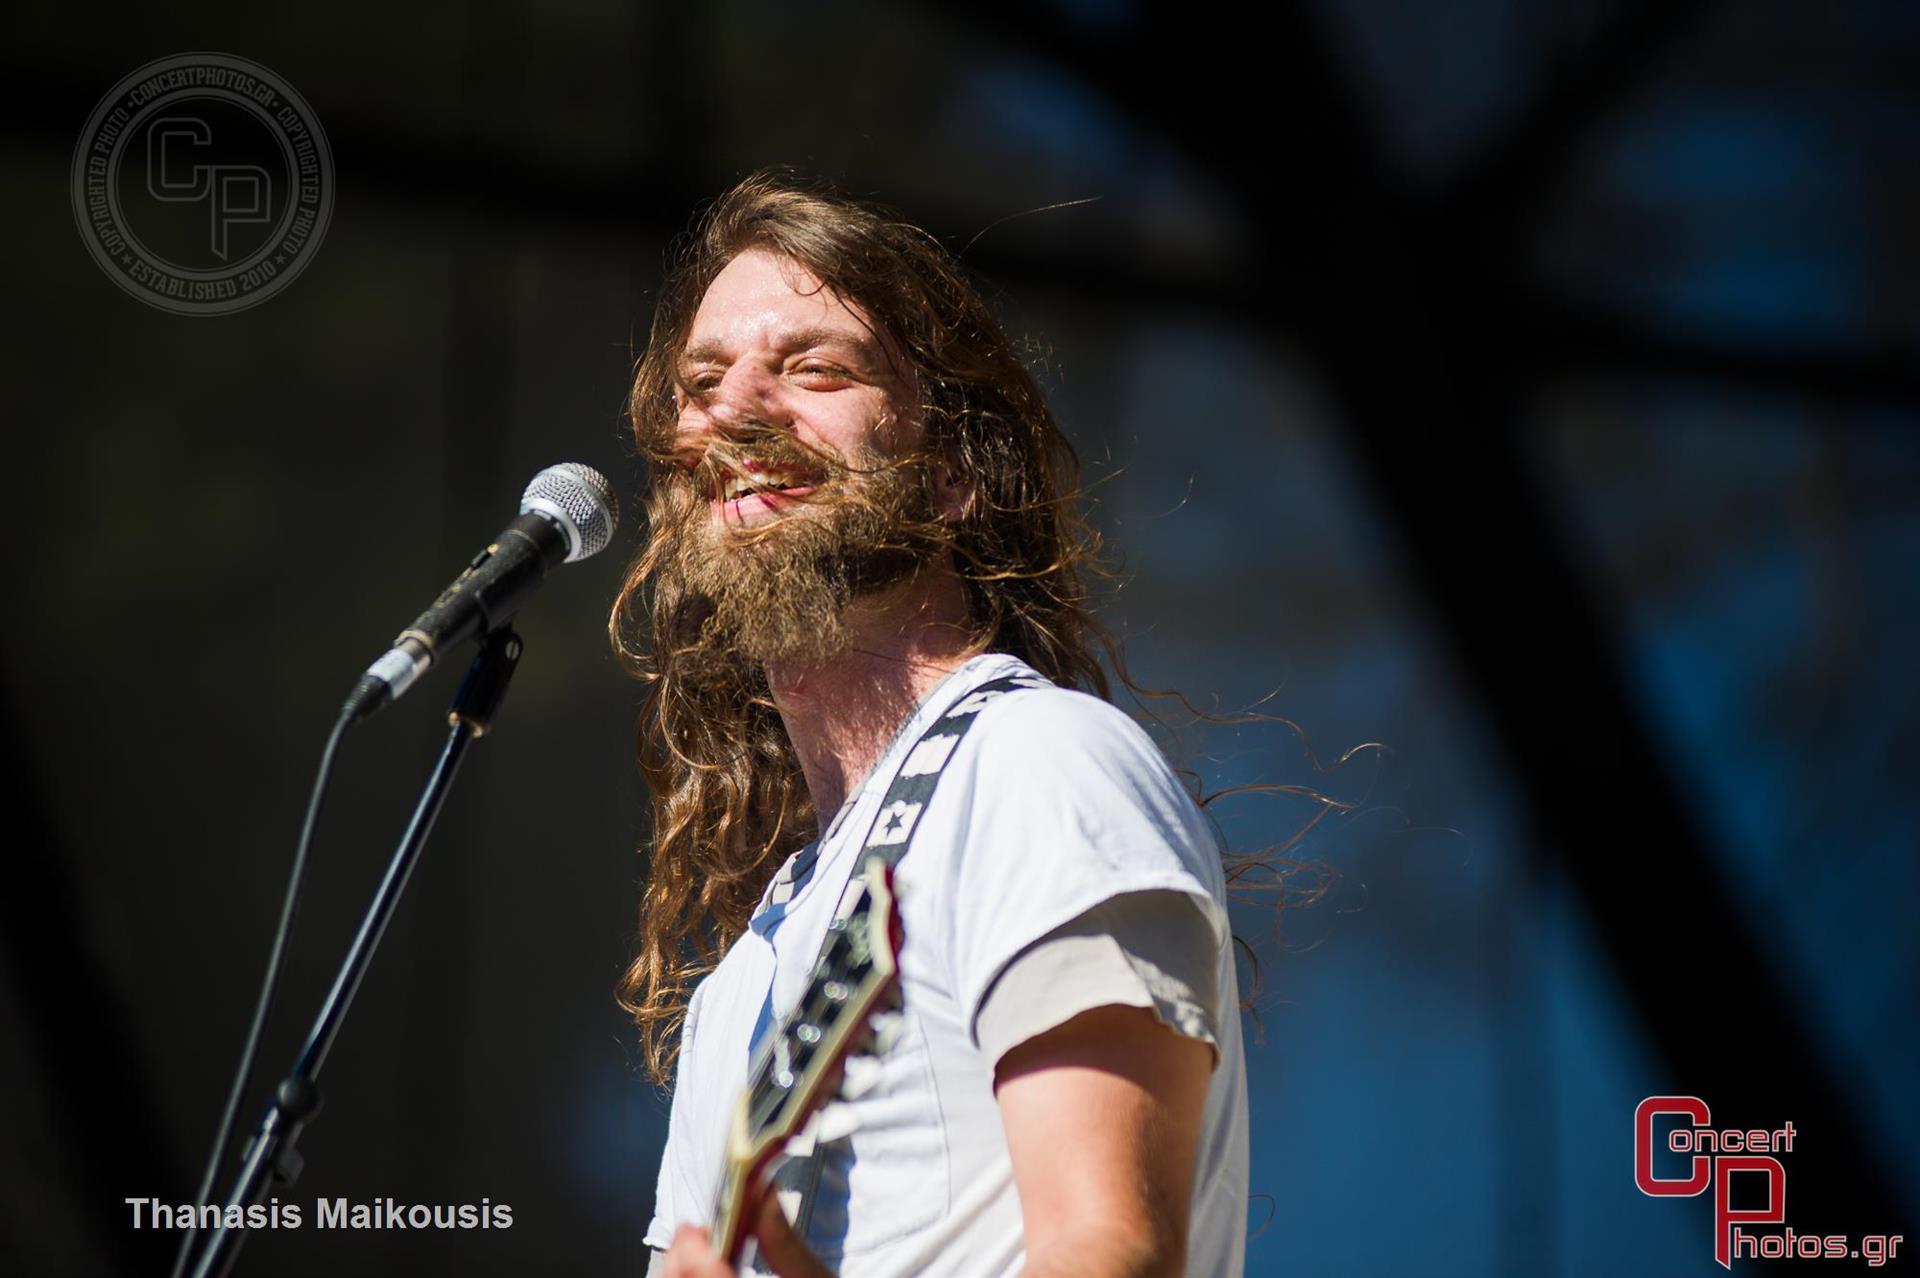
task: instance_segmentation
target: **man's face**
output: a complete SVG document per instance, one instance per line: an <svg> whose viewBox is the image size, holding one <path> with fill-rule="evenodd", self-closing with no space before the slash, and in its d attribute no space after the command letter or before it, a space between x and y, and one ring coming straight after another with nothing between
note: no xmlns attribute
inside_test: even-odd
<svg viewBox="0 0 1920 1278"><path fill-rule="evenodd" d="M932 556L940 543L941 519L925 467L908 460L924 434L908 367L859 313L791 259L751 250L733 259L711 284L694 318L678 369L676 446L687 470L669 526L655 531L668 542L667 592L703 619L701 646L715 646L759 664L779 660L820 660L844 649L848 638L840 617L848 603L901 582Z"/></svg>
<svg viewBox="0 0 1920 1278"><path fill-rule="evenodd" d="M856 464L888 457L920 440L914 389L903 376L904 361L896 358L866 320L796 261L754 249L735 257L711 283L697 312L677 371L678 440L690 456L699 449L729 472L715 475L724 491L708 494L713 520L733 526L761 524L793 509L822 476L789 441Z"/></svg>

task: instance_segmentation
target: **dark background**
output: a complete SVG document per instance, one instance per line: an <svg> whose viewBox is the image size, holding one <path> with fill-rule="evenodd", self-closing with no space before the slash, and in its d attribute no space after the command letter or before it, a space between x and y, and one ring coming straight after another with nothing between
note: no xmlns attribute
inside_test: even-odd
<svg viewBox="0 0 1920 1278"><path fill-rule="evenodd" d="M757 165L784 161L893 202L965 253L1037 354L1125 575L1106 606L1141 680L1226 712L1256 703L1299 721L1324 760L1369 741L1392 747L1320 773L1284 726L1189 727L1173 746L1216 787L1261 780L1316 785L1363 804L1305 845L1339 873L1327 901L1274 926L1256 903L1236 915L1262 956L1249 1274L1714 1274L1708 1201L1642 1197L1631 1182L1631 1112L1650 1093L1698 1094L1725 1126L1798 1128L1787 1215L1796 1232L1920 1233L1916 928L1920 653L1920 9L1908 3L1290 0L1252 12L1119 0L1002 4L643 6L574 0L527 9L441 4L40 10L0 53L7 338L0 350L16 540L4 642L9 868L0 892L0 1270L31 1275L156 1272L169 1240L132 1231L124 1196L189 1197L240 1040L323 730L357 672L506 518L526 477L558 459L599 464L630 495L640 479L619 415L667 243L697 204ZM665 1115L610 995L629 943L646 813L629 757L634 696L606 650L603 615L639 531L631 519L610 554L558 574L522 622L528 653L496 734L476 747L323 1079L328 1107L304 1141L306 1230L253 1236L244 1274L637 1272ZM330 134L338 204L313 265L271 301L234 317L182 318L122 294L87 256L67 200L70 153L93 103L140 63L199 48L255 58L302 92ZM348 741L264 1070L284 1069L439 742L445 673ZM312 1200L512 1203L511 1232L394 1235L315 1231ZM1237 848L1276 843L1311 812L1293 799L1244 796L1215 808Z"/></svg>

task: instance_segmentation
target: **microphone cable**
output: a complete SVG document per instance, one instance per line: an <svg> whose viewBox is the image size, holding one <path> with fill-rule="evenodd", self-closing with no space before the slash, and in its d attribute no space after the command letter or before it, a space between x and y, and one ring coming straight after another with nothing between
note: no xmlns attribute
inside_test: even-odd
<svg viewBox="0 0 1920 1278"><path fill-rule="evenodd" d="M194 1220L185 1231L171 1277L182 1278L199 1231L199 1210L207 1206L241 1105L250 1086L253 1067L275 997L306 874L310 848L331 777L335 755L348 727L397 698L432 665L436 654L510 614L539 586L549 566L593 556L609 544L618 521L618 505L608 481L597 469L578 463L563 463L538 472L522 494L520 516L485 550L366 674L349 697L325 743L301 830L259 998L196 1199Z"/></svg>
<svg viewBox="0 0 1920 1278"><path fill-rule="evenodd" d="M310 848L329 785L336 753L348 727L357 720L351 705L342 712L326 739L298 840L278 922L257 1004L197 1195L193 1198L194 1220L184 1232L170 1278L183 1278L198 1235L199 1210L208 1203L241 1105L250 1086L252 1070L276 994L285 955L301 897Z"/></svg>

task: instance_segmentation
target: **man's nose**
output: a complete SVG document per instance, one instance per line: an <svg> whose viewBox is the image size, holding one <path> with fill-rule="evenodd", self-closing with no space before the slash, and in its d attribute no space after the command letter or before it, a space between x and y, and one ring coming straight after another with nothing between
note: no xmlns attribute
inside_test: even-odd
<svg viewBox="0 0 1920 1278"><path fill-rule="evenodd" d="M729 369L706 398L704 415L715 428L723 430L751 423L782 424L781 393L782 387L778 377L743 360Z"/></svg>
<svg viewBox="0 0 1920 1278"><path fill-rule="evenodd" d="M718 442L738 446L750 444L757 430L791 425L778 398L778 378L760 376L735 368L729 372L681 416L679 431L682 446L704 451Z"/></svg>

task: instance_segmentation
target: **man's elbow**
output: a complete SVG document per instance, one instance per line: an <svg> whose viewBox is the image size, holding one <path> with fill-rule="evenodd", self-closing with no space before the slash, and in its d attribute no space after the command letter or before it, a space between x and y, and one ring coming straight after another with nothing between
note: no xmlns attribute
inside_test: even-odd
<svg viewBox="0 0 1920 1278"><path fill-rule="evenodd" d="M1170 1227L1171 1223L1132 1218L1088 1221L1039 1239L1028 1238L1029 1248L1023 1278L1178 1278L1185 1273L1186 1241L1183 1228Z"/></svg>

